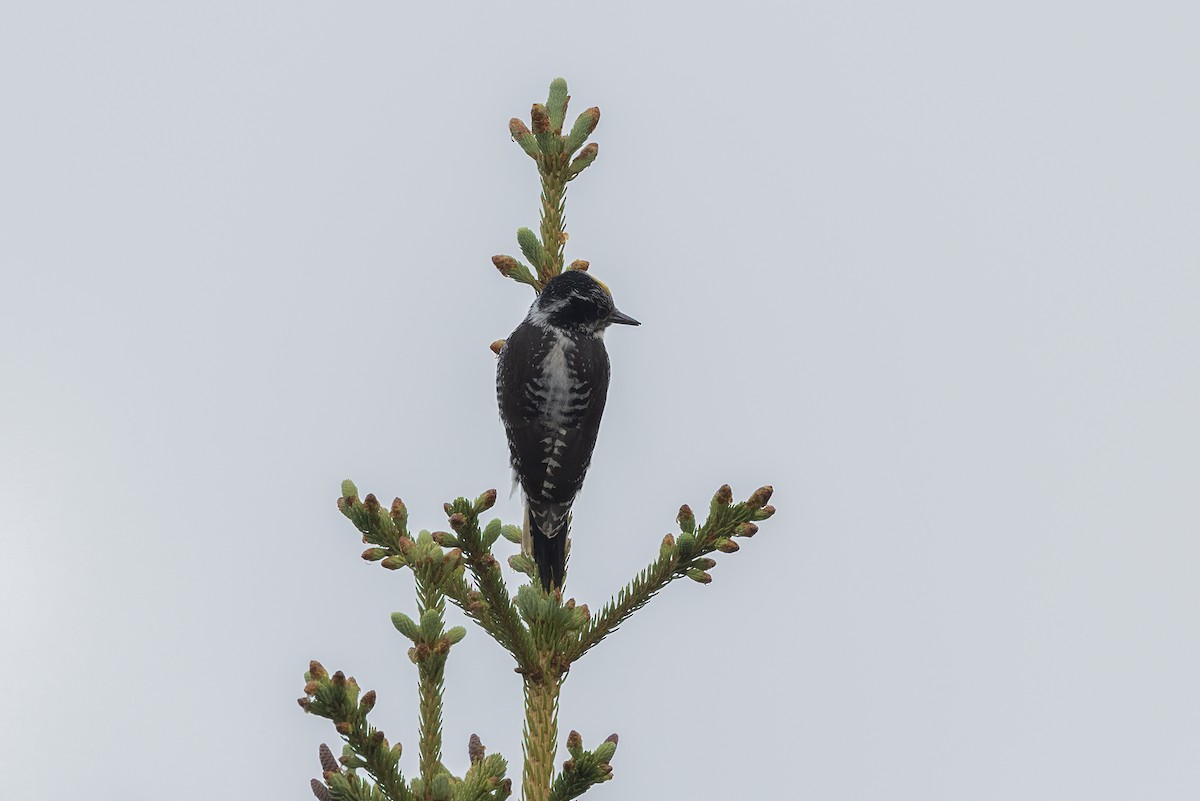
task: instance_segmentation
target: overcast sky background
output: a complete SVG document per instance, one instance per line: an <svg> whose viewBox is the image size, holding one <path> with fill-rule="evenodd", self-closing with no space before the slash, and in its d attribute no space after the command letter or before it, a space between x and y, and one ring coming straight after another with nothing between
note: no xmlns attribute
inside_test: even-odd
<svg viewBox="0 0 1200 801"><path fill-rule="evenodd" d="M642 328L611 331L612 390L595 461L577 508L570 593L595 607L655 555L681 501L701 509L723 481L740 497L771 482L779 512L738 555L720 557L713 585L675 584L570 673L560 719L592 743L617 730L616 780L587 798L792 798L819 801L1010 799L1194 799L1200 796L1199 587L1200 85L1194 2L577 4L289 3L12 3L0 15L0 680L5 688L0 737L6 798L303 800L333 727L296 707L309 658L346 670L381 696L375 718L416 767L415 672L387 615L414 607L410 576L361 563L359 538L333 506L341 479L409 505L415 527L444 528L443 501L500 487L499 515L516 522L488 345L518 324L533 294L495 275L490 255L516 252L515 228L537 223L536 171L506 132L559 74L569 79L574 114L600 105L599 160L569 188L567 259L585 258ZM473 628L448 662L447 764L461 772L471 731L520 771L521 684L497 645Z"/></svg>

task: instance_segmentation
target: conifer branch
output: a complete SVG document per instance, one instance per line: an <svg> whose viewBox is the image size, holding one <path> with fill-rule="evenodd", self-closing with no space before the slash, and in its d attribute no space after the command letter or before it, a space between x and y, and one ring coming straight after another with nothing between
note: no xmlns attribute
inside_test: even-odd
<svg viewBox="0 0 1200 801"><path fill-rule="evenodd" d="M547 103L534 103L531 109L531 129L519 118L510 119L509 131L514 141L536 162L541 184L539 236L528 228L518 229L518 244L523 254L533 266L533 273L525 264L510 256L498 254L491 259L502 275L532 286L539 293L545 283L563 271L565 244L568 238L565 229L566 185L594 161L599 147L594 143L583 145L597 127L601 111L594 106L581 113L568 133L564 135L563 130L569 98L565 79L557 78L551 83ZM587 269L576 265L584 262L577 260L567 269Z"/></svg>
<svg viewBox="0 0 1200 801"><path fill-rule="evenodd" d="M477 589L467 591L461 602L451 594L451 599L484 626L488 633L512 654L522 672L530 671L536 666L538 658L528 631L524 625L505 584L498 561L491 552L491 546L500 535L502 527L498 520L493 520L485 532L479 526L479 514L491 508L496 498L496 490L492 489L484 493L473 503L462 497L445 506L455 536L454 541L461 550L464 563L474 579Z"/></svg>
<svg viewBox="0 0 1200 801"><path fill-rule="evenodd" d="M357 799L370 798L372 792L353 772L361 767L368 772L378 789L388 801L414 801L402 777L398 764L401 752L400 744L390 747L384 733L370 724L366 718L375 704L375 691L370 691L359 698L359 686L353 677L347 678L340 670L330 675L320 663L314 660L306 673L305 697L298 700L306 712L330 719L349 746L351 752L341 759L349 770L342 772L327 754L327 748L322 751L322 765L328 791L336 801L346 798ZM321 798L314 784L314 794Z"/></svg>
<svg viewBox="0 0 1200 801"><path fill-rule="evenodd" d="M580 796L593 785L611 780L612 776L611 758L615 754L618 738L615 733L611 735L594 751L584 751L582 743L582 739L578 732L573 731L568 735L567 747L571 757L564 764L562 770L555 779L551 789L549 801L569 801Z"/></svg>
<svg viewBox="0 0 1200 801"><path fill-rule="evenodd" d="M419 675L419 694L420 724L419 730L420 774L424 782L431 782L436 774L445 771L441 764L442 742L442 718L444 675L446 655L452 642L449 637L442 639L445 606L443 594L436 587L418 578L417 583L418 605L421 633L436 642L432 648L424 643L415 646L411 655L417 663Z"/></svg>
<svg viewBox="0 0 1200 801"><path fill-rule="evenodd" d="M685 576L701 584L709 584L713 577L708 573L717 563L707 556L717 551L732 553L740 549L734 537L751 537L759 530L753 521L767 520L774 512L774 508L767 505L773 490L769 485L756 490L746 502L732 505L732 490L725 484L714 494L708 519L697 530L694 515L687 505L681 507L677 520L682 531L677 540L671 533L664 538L658 559L645 568L592 618L581 632L577 644L570 654L570 661L575 661L619 627L622 622L643 606L673 580Z"/></svg>
<svg viewBox="0 0 1200 801"><path fill-rule="evenodd" d="M553 774L557 740L557 720L561 678L559 674L544 674L537 678L526 676L524 684L526 716L522 747L524 758L524 767L522 779L522 792L524 801L548 801Z"/></svg>

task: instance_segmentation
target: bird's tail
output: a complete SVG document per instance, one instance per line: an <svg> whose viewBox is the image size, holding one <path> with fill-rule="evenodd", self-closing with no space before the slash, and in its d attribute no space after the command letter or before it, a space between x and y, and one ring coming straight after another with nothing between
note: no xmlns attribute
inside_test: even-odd
<svg viewBox="0 0 1200 801"><path fill-rule="evenodd" d="M532 545L532 553L544 591L549 591L554 587L561 589L564 585L567 556L567 528L565 514L560 518L553 515L544 515L528 509L526 517ZM552 523L558 523L557 530L552 531L549 537L542 529Z"/></svg>

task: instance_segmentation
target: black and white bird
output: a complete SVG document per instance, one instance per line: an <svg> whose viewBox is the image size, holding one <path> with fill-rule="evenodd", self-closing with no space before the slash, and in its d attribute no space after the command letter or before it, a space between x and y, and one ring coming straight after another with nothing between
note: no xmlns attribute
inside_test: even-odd
<svg viewBox="0 0 1200 801"><path fill-rule="evenodd" d="M526 499L526 513L534 558L544 589L563 586L566 559L565 542L570 509L588 470L603 414L610 377L610 365L602 336L611 324L640 325L637 321L616 309L609 288L583 271L569 270L549 279L524 320L505 342L498 356L497 391L501 418L506 429L515 481L520 483Z"/></svg>

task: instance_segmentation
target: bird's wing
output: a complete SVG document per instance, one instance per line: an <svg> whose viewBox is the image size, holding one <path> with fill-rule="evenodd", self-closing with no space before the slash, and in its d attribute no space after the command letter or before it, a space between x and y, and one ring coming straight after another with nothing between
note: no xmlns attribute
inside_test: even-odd
<svg viewBox="0 0 1200 801"><path fill-rule="evenodd" d="M547 395L538 381L543 378L541 363L556 341L555 334L534 326L522 325L510 336L500 354L497 385L500 410L509 440L512 464L526 493L532 500L557 504L569 504L579 490L589 464L605 402L609 378L609 363L602 341L588 338L575 342L566 354L573 384L588 394L570 404L556 426L547 413Z"/></svg>

